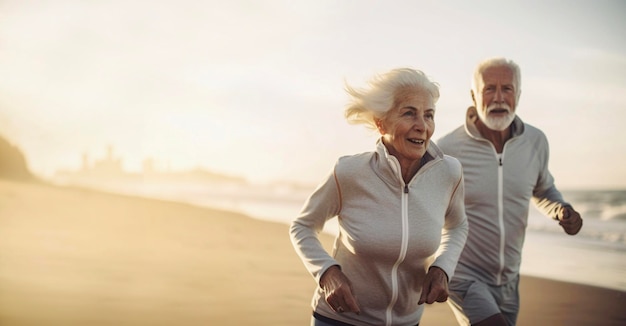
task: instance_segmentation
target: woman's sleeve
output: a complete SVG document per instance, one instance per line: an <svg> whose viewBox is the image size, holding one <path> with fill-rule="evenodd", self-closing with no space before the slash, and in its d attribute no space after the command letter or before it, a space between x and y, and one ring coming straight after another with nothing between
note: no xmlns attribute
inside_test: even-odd
<svg viewBox="0 0 626 326"><path fill-rule="evenodd" d="M442 268L448 276L449 281L453 276L457 263L466 241L468 233L468 225L464 203L464 180L461 172L454 191L451 197L445 219L440 246L435 256L435 260L432 265Z"/></svg>
<svg viewBox="0 0 626 326"><path fill-rule="evenodd" d="M339 214L341 207L341 200L334 169L316 189L305 202L301 211L297 217L291 222L289 231L291 240L295 250L303 262L308 271L315 279L318 283L321 276L328 268L334 265L339 265L337 261L325 250L318 238L318 234L322 231L326 221Z"/></svg>

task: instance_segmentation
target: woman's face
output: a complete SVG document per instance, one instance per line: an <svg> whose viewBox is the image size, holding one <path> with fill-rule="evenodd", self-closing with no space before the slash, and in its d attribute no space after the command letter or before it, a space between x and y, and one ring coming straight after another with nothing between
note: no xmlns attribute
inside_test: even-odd
<svg viewBox="0 0 626 326"><path fill-rule="evenodd" d="M435 106L431 95L426 92L416 92L415 89L405 89L400 91L396 94L394 106L387 114L385 118L377 121L378 129L383 138L383 142L386 146L391 155L395 156L403 167L409 167L417 161L419 161L426 152L431 137L435 128L434 116L435 112Z"/></svg>

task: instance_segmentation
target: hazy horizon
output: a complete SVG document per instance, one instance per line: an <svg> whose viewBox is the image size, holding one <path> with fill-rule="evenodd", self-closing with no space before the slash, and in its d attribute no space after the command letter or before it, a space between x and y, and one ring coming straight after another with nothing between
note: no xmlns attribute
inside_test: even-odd
<svg viewBox="0 0 626 326"><path fill-rule="evenodd" d="M555 1L473 2L398 1L393 3L333 1L300 2L276 1L111 1L95 3L72 0L7 1L0 3L0 133L24 152L33 173L51 178L57 170L80 168L83 153L95 158L105 156L107 146L114 146L126 172L140 171L146 158L177 171L199 167L220 174L241 176L254 183L283 179L314 185L329 171L338 156L373 150L377 135L361 126L350 126L342 116L348 99L344 91L344 81L359 88L373 75L396 67L409 66L422 70L442 87L437 109L434 141L461 125L470 102L470 77L475 63L489 56L506 56L519 63L522 73L522 93L517 112L524 121L545 131L551 145L550 168L560 189L626 189L626 131L621 125L626 118L626 3L616 0L588 2Z"/></svg>

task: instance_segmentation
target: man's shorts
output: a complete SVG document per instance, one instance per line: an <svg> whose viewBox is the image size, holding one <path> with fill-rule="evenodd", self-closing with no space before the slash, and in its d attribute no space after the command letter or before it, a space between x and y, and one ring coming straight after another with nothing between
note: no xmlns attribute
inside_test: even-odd
<svg viewBox="0 0 626 326"><path fill-rule="evenodd" d="M515 280L500 286L494 286L483 283L479 281L458 279L453 278L449 285L449 291L450 293L448 302L456 317L460 325L468 325L475 324L491 316L498 314L502 314L509 325L515 325L517 318L520 304L519 297L519 275Z"/></svg>

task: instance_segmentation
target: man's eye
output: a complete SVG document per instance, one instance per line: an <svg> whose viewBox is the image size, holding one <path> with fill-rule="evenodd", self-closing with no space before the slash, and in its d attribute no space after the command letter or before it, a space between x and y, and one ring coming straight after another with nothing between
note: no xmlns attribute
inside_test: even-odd
<svg viewBox="0 0 626 326"><path fill-rule="evenodd" d="M428 119L432 119L430 120L434 119L434 114L428 113L429 114L425 114L425 117Z"/></svg>

